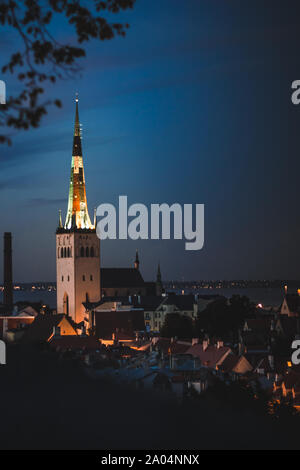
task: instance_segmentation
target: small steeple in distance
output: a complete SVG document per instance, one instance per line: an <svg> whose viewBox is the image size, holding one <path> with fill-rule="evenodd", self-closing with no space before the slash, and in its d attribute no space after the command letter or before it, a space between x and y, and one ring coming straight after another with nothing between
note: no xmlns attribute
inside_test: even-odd
<svg viewBox="0 0 300 470"><path fill-rule="evenodd" d="M83 162L81 132L80 128L78 104L78 94L76 94L75 103L76 101L75 116L75 121L73 141L71 172L68 203L68 208L64 228L69 230L84 229L93 229L95 228L90 219L87 205L85 181Z"/></svg>
<svg viewBox="0 0 300 470"><path fill-rule="evenodd" d="M61 229L63 228L62 219L62 212L63 211L59 210L59 223L58 228Z"/></svg>
<svg viewBox="0 0 300 470"><path fill-rule="evenodd" d="M136 250L136 255L134 263L134 268L138 270L139 270L139 263L140 265L139 259L138 250Z"/></svg>
<svg viewBox="0 0 300 470"><path fill-rule="evenodd" d="M156 295L161 296L163 292L163 287L161 274L160 263L158 263L157 273L156 280Z"/></svg>

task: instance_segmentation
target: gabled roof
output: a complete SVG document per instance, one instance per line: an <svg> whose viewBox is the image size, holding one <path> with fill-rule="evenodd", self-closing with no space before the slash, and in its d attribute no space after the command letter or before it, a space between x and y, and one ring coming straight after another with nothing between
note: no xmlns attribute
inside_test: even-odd
<svg viewBox="0 0 300 470"><path fill-rule="evenodd" d="M39 314L38 313L33 307L29 306L26 307L18 311L14 316L18 317L19 316L24 316L35 317Z"/></svg>
<svg viewBox="0 0 300 470"><path fill-rule="evenodd" d="M233 354L228 354L224 361L223 360L222 364L217 368L224 372L228 372L226 373L232 372L235 367L238 363L240 359L237 355Z"/></svg>
<svg viewBox="0 0 300 470"><path fill-rule="evenodd" d="M209 345L204 349L202 344L195 344L189 348L186 352L186 354L191 354L196 357L200 358L202 365L209 367L214 368L223 361L228 354L230 354L231 350L229 347L223 346L218 347L214 345Z"/></svg>
<svg viewBox="0 0 300 470"><path fill-rule="evenodd" d="M22 338L22 342L44 342L48 341L51 336L53 332L53 327L57 326L65 319L70 325L74 331L74 335L77 334L73 326L71 319L66 317L64 314L39 314L28 328L24 334Z"/></svg>
<svg viewBox="0 0 300 470"><path fill-rule="evenodd" d="M141 287L145 287L145 283L143 279L139 270L134 268L101 268L101 288L124 288Z"/></svg>
<svg viewBox="0 0 300 470"><path fill-rule="evenodd" d="M300 296L296 293L285 294L285 299L289 308L290 312L295 312L300 313Z"/></svg>

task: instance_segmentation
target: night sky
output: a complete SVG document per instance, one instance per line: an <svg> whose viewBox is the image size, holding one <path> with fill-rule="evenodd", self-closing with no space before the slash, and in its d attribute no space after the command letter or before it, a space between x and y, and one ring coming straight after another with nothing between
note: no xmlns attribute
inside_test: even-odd
<svg viewBox="0 0 300 470"><path fill-rule="evenodd" d="M102 266L128 266L133 264L135 249L139 248L142 273L147 281L154 277L160 259L163 279L300 279L300 225L298 208L300 197L300 106L291 104L291 82L300 78L300 1L224 0L137 0L135 8L118 16L131 24L126 37L104 42L91 42L87 47L87 58L82 61L83 73L75 79L61 82L46 91L46 97L63 99L63 109L50 108L39 129L17 133L12 147L0 146L1 231L13 231L14 277L17 281L55 281L55 235L59 209L66 213L71 160L75 105L75 92L79 91L79 110L83 131L83 150L89 211L103 202L116 204L119 195L128 195L128 203L205 203L205 247L200 251L184 251L184 241L102 241ZM14 32L0 29L1 39L0 66L18 46ZM58 20L54 32L59 39L73 41L72 31ZM7 83L7 93L18 92L20 85L10 76L1 76Z"/></svg>

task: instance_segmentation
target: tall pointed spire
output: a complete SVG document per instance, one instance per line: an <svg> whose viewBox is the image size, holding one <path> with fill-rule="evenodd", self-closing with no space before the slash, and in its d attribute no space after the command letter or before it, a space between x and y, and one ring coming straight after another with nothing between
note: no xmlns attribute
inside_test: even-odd
<svg viewBox="0 0 300 470"><path fill-rule="evenodd" d="M136 250L136 255L134 265L135 269L139 269L139 263L140 265L139 259L138 250Z"/></svg>
<svg viewBox="0 0 300 470"><path fill-rule="evenodd" d="M160 265L160 261L158 264L156 280L156 295L161 296L163 292L163 286L161 272Z"/></svg>
<svg viewBox="0 0 300 470"><path fill-rule="evenodd" d="M87 205L85 182L82 152L81 132L80 128L78 104L78 94L76 93L75 103L76 101L74 134L73 139L72 163L71 168L71 174L69 192L68 207L66 219L64 227L66 229L94 229L89 216Z"/></svg>
<svg viewBox="0 0 300 470"><path fill-rule="evenodd" d="M160 262L158 263L157 276L157 282L161 283L162 282L161 275Z"/></svg>

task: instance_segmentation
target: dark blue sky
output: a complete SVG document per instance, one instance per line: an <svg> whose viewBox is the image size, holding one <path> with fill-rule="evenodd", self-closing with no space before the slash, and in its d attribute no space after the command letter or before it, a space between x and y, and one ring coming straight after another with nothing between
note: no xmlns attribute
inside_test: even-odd
<svg viewBox="0 0 300 470"><path fill-rule="evenodd" d="M300 9L298 1L172 0L149 1L137 0L134 10L121 14L131 25L126 37L88 45L81 76L76 79L62 82L47 91L47 95L63 99L63 109L51 109L38 130L18 133L11 148L0 146L0 190L2 202L1 231L12 231L14 239L14 278L21 281L55 280L55 233L59 209L66 213L74 117L74 94L77 89L80 97L80 117L83 127L83 147L89 211L102 202L116 203L118 195L127 194L130 203L205 203L205 248L198 252L185 252L184 241L102 241L102 266L126 266L132 264L136 248L140 250L141 270L146 279L154 278L159 259L164 279L299 278L299 256L300 225L298 217L300 157L300 108L291 104L291 81L300 78ZM10 52L16 48L14 33L2 30L1 64L5 63ZM54 31L58 38L72 40L71 31L59 20ZM12 79L1 77L7 80L7 91L18 91L18 84Z"/></svg>

